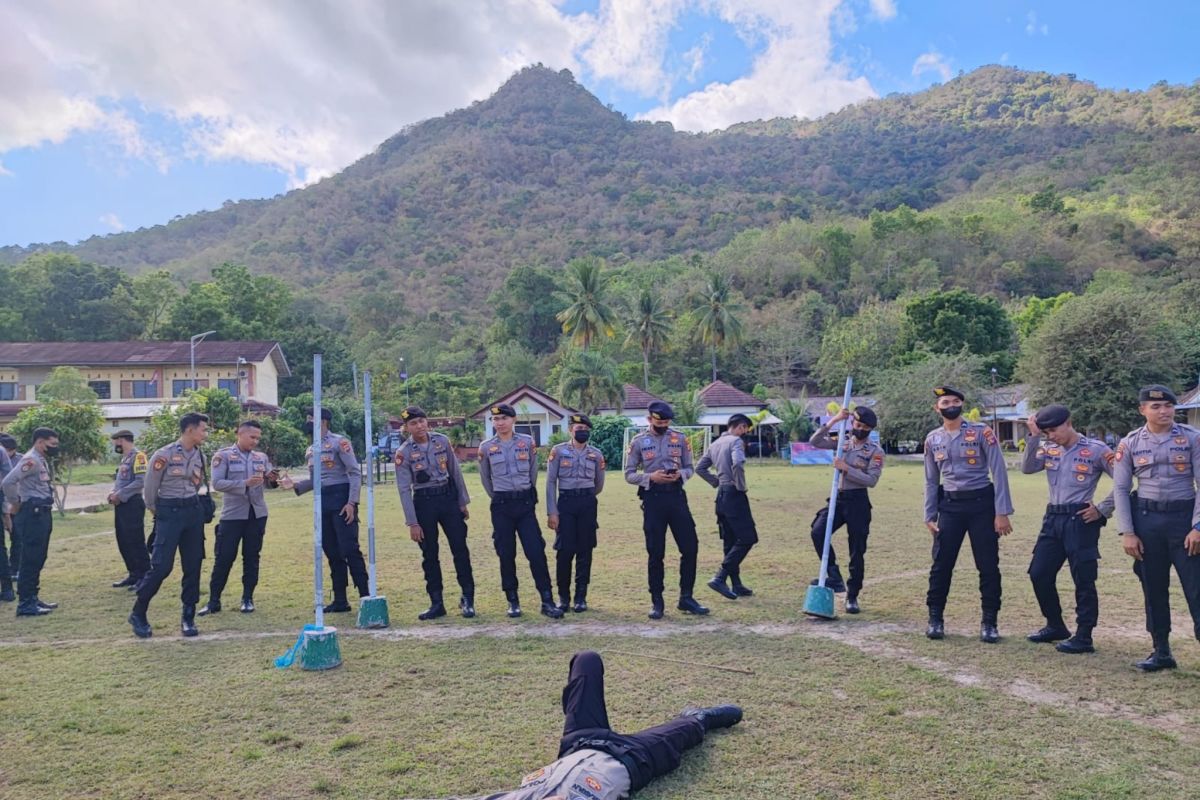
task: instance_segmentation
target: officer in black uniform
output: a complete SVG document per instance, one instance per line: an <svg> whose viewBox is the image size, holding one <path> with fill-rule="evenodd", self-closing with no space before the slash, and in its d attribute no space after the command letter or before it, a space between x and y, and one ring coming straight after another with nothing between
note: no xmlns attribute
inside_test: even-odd
<svg viewBox="0 0 1200 800"><path fill-rule="evenodd" d="M648 581L652 604L648 618L661 619L664 614L664 565L666 532L669 525L680 554L680 595L677 608L686 613L704 615L710 611L693 598L697 567L698 539L683 484L694 474L691 446L685 433L669 427L674 411L666 402L654 401L648 407L649 429L633 438L627 455L624 473L627 482L638 487L638 497L642 500L643 528L648 558Z"/></svg>
<svg viewBox="0 0 1200 800"><path fill-rule="evenodd" d="M14 573L18 572L18 564L20 556L20 547L13 534L12 520L7 502L0 491L0 602L13 602L16 598L13 588ZM0 482L9 473L14 465L12 460L17 447L16 439L7 434L0 434ZM6 537L9 543L7 551L5 545Z"/></svg>
<svg viewBox="0 0 1200 800"><path fill-rule="evenodd" d="M597 447L589 444L592 424L587 414L572 414L568 420L571 439L552 448L549 456L546 484L548 527L555 531L556 571L559 599L558 607L565 612L570 606L577 614L587 610L586 596L591 574L592 555L597 543L597 497L604 487L606 464L603 454ZM572 561L576 566L574 601L571 607L571 591Z"/></svg>
<svg viewBox="0 0 1200 800"><path fill-rule="evenodd" d="M148 459L145 453L134 445L134 434L128 430L119 430L111 436L115 452L122 456L108 500L114 507L115 536L119 551L127 570L127 577L112 583L113 588L134 587L150 569L149 551L146 545L144 521L145 505L142 497L145 476L148 471Z"/></svg>
<svg viewBox="0 0 1200 800"><path fill-rule="evenodd" d="M753 591L742 582L740 568L747 555L758 541L756 526L751 512L745 476L746 455L743 437L752 427L752 422L745 414L734 414L729 418L726 431L708 447L697 464L695 474L718 490L715 505L718 530L722 540L724 556L720 567L708 584L711 589L729 599L753 595ZM714 466L718 472L715 476L711 471Z"/></svg>
<svg viewBox="0 0 1200 800"><path fill-rule="evenodd" d="M49 461L58 453L59 435L53 429L41 427L34 430L32 448L21 457L0 483L5 499L13 510L13 523L14 537L22 542L20 574L17 584L18 605L16 616L41 616L57 608L57 603L42 601L39 596L40 575L46 559L52 528L53 493Z"/></svg>

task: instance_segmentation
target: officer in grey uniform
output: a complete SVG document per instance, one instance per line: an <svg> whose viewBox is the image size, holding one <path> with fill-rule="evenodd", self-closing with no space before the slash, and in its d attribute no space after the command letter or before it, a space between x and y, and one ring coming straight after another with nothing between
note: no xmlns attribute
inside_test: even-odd
<svg viewBox="0 0 1200 800"><path fill-rule="evenodd" d="M113 588L134 587L150 569L150 558L146 543L144 522L145 506L142 495L145 476L148 470L148 459L145 453L134 446L134 434L128 430L119 430L111 436L114 445L114 449L122 458L115 475L113 489L107 499L114 507L114 522L116 543L127 571L126 577L111 584Z"/></svg>
<svg viewBox="0 0 1200 800"><path fill-rule="evenodd" d="M16 598L13 586L13 573L17 572L20 553L20 549L13 535L12 520L8 504L0 491L0 602L13 602ZM13 467L12 459L17 447L16 439L7 434L0 434L0 482L4 479ZM5 538L9 541L6 549Z"/></svg>
<svg viewBox="0 0 1200 800"><path fill-rule="evenodd" d="M400 415L409 438L396 450L394 457L396 484L410 538L419 545L422 556L422 567L431 606L417 616L421 620L435 619L447 615L443 600L443 579L439 556L438 525L444 533L450 548L461 593L459 605L461 615L467 619L475 616L474 601L475 585L467 540L470 497L452 444L444 434L429 431L426 412L418 406L408 406Z"/></svg>
<svg viewBox="0 0 1200 800"><path fill-rule="evenodd" d="M1057 642L1057 651L1073 654L1093 652L1092 632L1098 621L1098 597L1095 585L1098 571L1100 529L1113 512L1114 504L1111 492L1097 507L1092 500L1102 473L1111 475L1115 454L1104 442L1081 435L1073 426L1068 407L1054 403L1041 409L1027 421L1029 431L1022 463L1022 472L1030 475L1045 470L1049 486L1049 501L1028 571L1043 615L1048 624L1026 638L1035 643ZM1068 563L1075 585L1077 629L1073 636L1065 624L1055 582L1064 562Z"/></svg>
<svg viewBox="0 0 1200 800"><path fill-rule="evenodd" d="M841 460L834 460L835 469L840 473L834 513L833 532L846 525L850 555L848 584L844 582L831 544L827 568L827 583L835 592L846 591L845 610L854 615L861 611L858 600L865 574L865 558L872 517L872 509L868 490L876 486L884 467L884 452L881 446L870 440L870 435L879 422L873 409L861 405L852 412L844 408L810 437L809 444L822 449L837 450L837 439L830 431L833 426L853 416L853 421L847 433ZM822 555L829 509L828 504L816 514L810 529L811 538L818 555Z"/></svg>
<svg viewBox="0 0 1200 800"><path fill-rule="evenodd" d="M734 704L704 708L688 707L678 716L660 725L632 734L622 734L612 731L606 709L603 662L598 652L582 651L572 656L567 683L561 694L565 721L558 760L525 776L519 788L470 798L453 798L449 800L624 800L654 780L673 771L681 765L684 752L701 744L708 732L733 726L742 720L743 710Z"/></svg>
<svg viewBox="0 0 1200 800"><path fill-rule="evenodd" d="M201 617L221 611L221 597L240 546L243 560L241 613L255 612L253 597L259 578L260 555L266 528L268 512L264 490L278 488L279 473L272 466L267 455L256 449L263 433L258 420L248 419L238 425L236 443L218 451L212 458L212 487L223 494L222 510L215 533L214 561L208 602L198 612Z"/></svg>
<svg viewBox="0 0 1200 800"><path fill-rule="evenodd" d="M322 486L322 547L329 565L335 600L323 608L326 613L351 611L347 596L348 583L351 578L361 598L369 595L369 580L358 537L359 527L357 514L362 480L361 471L350 440L344 436L330 432L331 411L325 407L321 411L321 451L319 455ZM279 483L284 489L292 488L297 496L313 489L314 455L310 444L306 452L309 478L294 482L288 477ZM305 425L305 432L310 438L313 434L313 420L310 412Z"/></svg>
<svg viewBox="0 0 1200 800"><path fill-rule="evenodd" d="M1155 651L1135 666L1147 672L1176 668L1168 640L1171 629L1169 598L1170 568L1175 566L1194 624L1194 633L1200 640L1200 496L1195 489L1200 473L1200 431L1174 421L1176 397L1166 386L1154 385L1143 388L1139 394L1139 410L1147 424L1131 432L1118 445L1113 469L1115 516L1125 552L1135 559L1134 570L1141 582L1144 596L1147 629L1152 636ZM1137 477L1137 490L1133 491L1133 477Z"/></svg>
<svg viewBox="0 0 1200 800"><path fill-rule="evenodd" d="M1012 532L1009 517L1012 511L1006 467L997 437L989 426L962 420L964 394L953 387L941 386L934 389L935 407L944 424L928 434L924 443L925 487L925 523L933 537L932 558L927 599L929 619L926 635L931 639L942 639L944 635L943 613L955 565L964 537L969 535L979 577L982 611L980 640L986 643L997 643L1000 637L997 622L1001 601L1001 577L999 565L999 537Z"/></svg>
<svg viewBox="0 0 1200 800"><path fill-rule="evenodd" d="M521 616L516 568L516 541L519 537L541 600L541 613L552 618L562 618L563 612L554 603L550 578L545 553L545 544L535 511L537 499L536 478L538 470L536 446L532 436L513 432L516 413L510 404L500 403L490 409L496 435L481 444L479 450L481 483L491 499L490 507L495 548L500 561L502 586L509 604L508 617Z"/></svg>
<svg viewBox="0 0 1200 800"><path fill-rule="evenodd" d="M556 444L549 454L546 487L548 526L555 531L556 572L560 610L564 612L571 606L577 614L587 610L586 596L590 578L593 552L597 544L597 497L604 488L606 464L603 454L597 447L589 444L592 424L587 414L572 414L569 419L570 440ZM576 564L574 604L570 606L572 561Z"/></svg>
<svg viewBox="0 0 1200 800"><path fill-rule="evenodd" d="M40 574L46 559L52 527L53 492L49 462L58 452L59 435L53 429L42 427L33 432L31 449L21 457L0 483L5 499L14 511L13 526L14 538L20 540L22 547L19 577L17 584L18 605L16 616L41 616L57 608L57 603L42 601L39 596Z"/></svg>
<svg viewBox="0 0 1200 800"><path fill-rule="evenodd" d="M729 418L726 431L706 449L695 469L695 474L718 490L715 503L718 529L723 545L723 562L713 578L707 583L710 588L729 599L753 595L753 591L741 581L740 566L758 539L756 527L750 508L745 477L746 458L743 437L752 427L751 419L742 414L734 414ZM711 471L714 466L718 472L715 476ZM732 582L732 588L726 584L727 579Z"/></svg>
<svg viewBox="0 0 1200 800"><path fill-rule="evenodd" d="M680 595L677 608L685 613L705 615L710 611L693 598L697 565L698 541L695 525L683 486L694 475L691 446L686 434L670 427L673 410L666 402L654 401L648 407L648 430L632 438L623 473L627 482L638 487L638 497L642 500L643 528L648 558L648 581L651 603L649 619L661 619L664 614L664 567L666 530L670 528L680 553Z"/></svg>

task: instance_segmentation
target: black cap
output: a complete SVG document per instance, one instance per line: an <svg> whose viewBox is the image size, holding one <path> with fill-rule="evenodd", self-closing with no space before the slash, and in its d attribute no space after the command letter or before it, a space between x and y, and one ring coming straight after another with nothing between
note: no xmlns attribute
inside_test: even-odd
<svg viewBox="0 0 1200 800"><path fill-rule="evenodd" d="M332 421L332 410L323 407L320 412L321 419L325 421ZM312 412L310 408L306 413L306 418L312 418Z"/></svg>
<svg viewBox="0 0 1200 800"><path fill-rule="evenodd" d="M121 429L112 434L110 438L111 440L122 439L127 439L131 441L135 440L135 435L127 429Z"/></svg>
<svg viewBox="0 0 1200 800"><path fill-rule="evenodd" d="M589 429L593 426L589 416L581 413L577 413L569 416L569 425L580 424L586 425Z"/></svg>
<svg viewBox="0 0 1200 800"><path fill-rule="evenodd" d="M505 416L515 418L517 415L514 408L510 405L506 403L500 403L493 405L490 409L491 416Z"/></svg>
<svg viewBox="0 0 1200 800"><path fill-rule="evenodd" d="M418 406L407 406L400 414L401 419L406 422L412 419L421 418L427 418L426 412Z"/></svg>
<svg viewBox="0 0 1200 800"><path fill-rule="evenodd" d="M864 406L859 406L854 409L853 414L854 418L861 423L871 428L875 428L878 423L877 416L873 410Z"/></svg>
<svg viewBox="0 0 1200 800"><path fill-rule="evenodd" d="M651 402L648 407L648 411L650 418L658 420L670 420L674 418L674 414L673 410L669 404L663 401L656 400Z"/></svg>
<svg viewBox="0 0 1200 800"><path fill-rule="evenodd" d="M1139 402L1144 402L1165 401L1173 404L1177 404L1177 398L1170 388L1162 385L1150 385L1141 389L1139 393Z"/></svg>
<svg viewBox="0 0 1200 800"><path fill-rule="evenodd" d="M732 428L738 425L745 425L749 427L753 427L753 422L749 417L744 414L739 413L735 413L728 419L727 426L728 428Z"/></svg>
<svg viewBox="0 0 1200 800"><path fill-rule="evenodd" d="M961 401L965 401L965 395L958 389L948 386L940 386L933 389L935 397L940 398L946 396L951 396L956 397Z"/></svg>
<svg viewBox="0 0 1200 800"><path fill-rule="evenodd" d="M0 447L4 447L6 449L17 449L17 444L15 438L8 434L0 434Z"/></svg>
<svg viewBox="0 0 1200 800"><path fill-rule="evenodd" d="M1070 417L1070 411L1065 405L1059 404L1052 404L1044 407L1036 412L1034 420L1037 426L1042 429L1057 427L1067 422Z"/></svg>

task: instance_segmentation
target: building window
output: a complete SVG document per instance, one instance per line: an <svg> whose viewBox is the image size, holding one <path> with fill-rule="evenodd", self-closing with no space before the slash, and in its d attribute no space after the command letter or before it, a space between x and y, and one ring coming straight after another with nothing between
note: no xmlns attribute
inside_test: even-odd
<svg viewBox="0 0 1200 800"><path fill-rule="evenodd" d="M96 394L99 400L104 400L111 399L111 381L89 381L88 385Z"/></svg>
<svg viewBox="0 0 1200 800"><path fill-rule="evenodd" d="M14 401L18 399L18 382L0 382L0 401Z"/></svg>
<svg viewBox="0 0 1200 800"><path fill-rule="evenodd" d="M181 397L185 391L190 390L192 386L191 379L176 379L172 381L172 397ZM208 379L197 379L195 385L197 390L208 388Z"/></svg>
<svg viewBox="0 0 1200 800"><path fill-rule="evenodd" d="M521 433L531 436L534 440L536 446L541 446L541 433L542 431L541 424L537 422L519 422L514 425L514 432Z"/></svg>
<svg viewBox="0 0 1200 800"><path fill-rule="evenodd" d="M232 396L236 398L240 396L240 389L239 385L240 381L238 378L222 378L218 380L218 388L226 391Z"/></svg>
<svg viewBox="0 0 1200 800"><path fill-rule="evenodd" d="M130 381L122 381L122 397L125 399L146 399L158 397L158 387L156 382L152 380L132 380Z"/></svg>

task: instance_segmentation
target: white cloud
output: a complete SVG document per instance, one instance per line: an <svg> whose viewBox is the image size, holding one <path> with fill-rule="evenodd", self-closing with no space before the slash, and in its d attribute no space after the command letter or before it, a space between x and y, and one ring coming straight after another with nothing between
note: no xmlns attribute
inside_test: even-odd
<svg viewBox="0 0 1200 800"><path fill-rule="evenodd" d="M945 56L935 50L931 50L918 56L912 67L912 76L918 77L927 72L936 72L943 82L948 81L953 76L953 72L948 61Z"/></svg>
<svg viewBox="0 0 1200 800"><path fill-rule="evenodd" d="M1039 24L1036 11L1029 11L1026 16L1026 24L1025 31L1028 36L1035 36L1039 34L1045 36L1049 35L1049 25L1044 23Z"/></svg>
<svg viewBox="0 0 1200 800"><path fill-rule="evenodd" d="M886 21L894 18L897 14L897 8L894 0L870 0L870 6L873 14L877 19Z"/></svg>
<svg viewBox="0 0 1200 800"><path fill-rule="evenodd" d="M99 221L116 232L120 232L125 230L125 225L114 212L106 212L99 217Z"/></svg>
<svg viewBox="0 0 1200 800"><path fill-rule="evenodd" d="M999 59L999 63L1003 65L1009 64L1010 56L1009 52L1005 52L1000 55Z"/></svg>
<svg viewBox="0 0 1200 800"><path fill-rule="evenodd" d="M712 40L711 35L706 33L695 46L682 54L682 58L687 69L687 75L686 79L688 83L694 83L705 64L705 57Z"/></svg>

